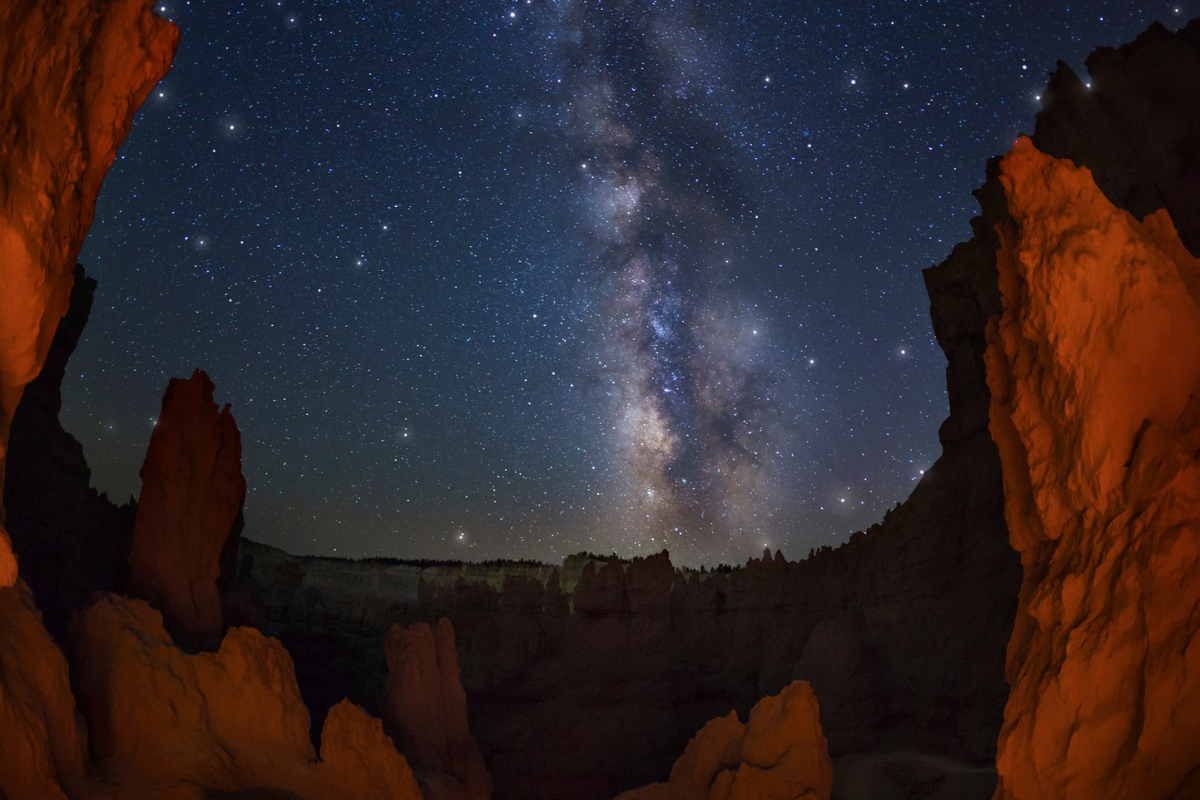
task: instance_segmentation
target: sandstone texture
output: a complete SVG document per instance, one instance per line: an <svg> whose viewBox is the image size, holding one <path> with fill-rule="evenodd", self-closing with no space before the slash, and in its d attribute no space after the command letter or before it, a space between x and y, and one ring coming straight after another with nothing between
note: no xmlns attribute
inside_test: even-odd
<svg viewBox="0 0 1200 800"><path fill-rule="evenodd" d="M241 473L241 445L239 432L227 405L221 411L213 401L213 385L206 374L197 369L189 380L172 379L163 398L162 411L154 429L141 473L143 484L131 541L129 590L162 611L167 621L201 645L218 641L224 625L217 585L221 554L231 533L240 537L240 530L233 531L245 498L246 482Z"/></svg>
<svg viewBox="0 0 1200 800"><path fill-rule="evenodd" d="M239 791L262 787L282 790L302 798L401 798L419 800L421 796L405 760L395 750L379 723L351 704L343 702L330 711L323 730L320 762L309 738L309 717L296 686L289 655L278 642L248 628L231 628L216 653L185 654L173 645L159 613L143 602L108 594L86 610L75 626L73 665L80 706L87 720L90 748L96 767L120 797L203 797L205 791Z"/></svg>
<svg viewBox="0 0 1200 800"><path fill-rule="evenodd" d="M1193 796L1200 788L1200 619L1200 402L1200 263L1184 249L1165 209L1141 222L1105 199L1087 170L1043 154L1023 138L1000 164L1012 222L1002 229L998 261L1004 310L994 326L986 363L993 397L991 428L1004 464L1006 509L1013 545L1022 554L1025 575L1008 664L1011 691L997 760L1003 798L1163 798Z"/></svg>
<svg viewBox="0 0 1200 800"><path fill-rule="evenodd" d="M752 708L747 724L742 724L735 713L709 721L688 744L683 754L674 764L668 781L620 794L617 800L819 800L829 800L833 781L833 767L820 725L818 703L808 683L796 680L778 695L764 698Z"/></svg>
<svg viewBox="0 0 1200 800"><path fill-rule="evenodd" d="M1008 677L1012 686L998 757L1002 797L1200 797L1197 761L1187 750L1196 739L1195 614L1197 591L1195 537L1193 420L1196 282L1194 257L1200 253L1200 21L1194 20L1175 34L1156 24L1127 46L1097 49L1088 59L1090 90L1063 64L1051 78L1032 143L1021 142L1005 160L1004 189L1012 216L998 225L1005 238L999 258L1005 313L995 321L986 369L995 393L990 426L1003 455L1009 525L1025 569L1021 603L1008 653Z"/></svg>
<svg viewBox="0 0 1200 800"><path fill-rule="evenodd" d="M0 588L0 796L13 800L47 800L92 796L95 789L86 774L86 733L77 715L69 681L67 660L42 625L28 588L21 580L13 586Z"/></svg>
<svg viewBox="0 0 1200 800"><path fill-rule="evenodd" d="M396 624L388 630L385 647L388 676L383 688L383 722L396 738L401 749L409 755L423 787L426 800L487 800L491 795L492 785L477 744L468 727L466 695L460 683L454 629L449 620L443 617L432 630L426 623L416 623L406 628Z"/></svg>
<svg viewBox="0 0 1200 800"><path fill-rule="evenodd" d="M91 475L80 443L62 428L58 417L62 406L60 389L69 359L79 341L91 309L96 283L77 265L67 313L60 322L40 375L25 387L11 425L3 499L7 528L20 565L21 578L29 585L47 630L62 642L72 610L87 603L95 591L120 591L124 589L135 509L133 501L119 507L91 486Z"/></svg>
<svg viewBox="0 0 1200 800"><path fill-rule="evenodd" d="M37 0L11 0L0 7L0 86L0 142L0 284L0 472L4 468L9 426L24 387L39 374L60 318L66 313L75 260L90 225L100 184L130 126L132 115L168 68L179 39L178 29L153 14L151 0L99 0L48 4ZM10 586L16 581L16 565L6 532L0 527L0 586Z"/></svg>

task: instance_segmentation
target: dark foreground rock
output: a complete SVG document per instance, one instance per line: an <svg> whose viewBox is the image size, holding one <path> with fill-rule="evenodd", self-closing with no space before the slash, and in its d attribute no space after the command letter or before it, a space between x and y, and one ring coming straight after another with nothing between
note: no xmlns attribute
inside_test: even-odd
<svg viewBox="0 0 1200 800"><path fill-rule="evenodd" d="M62 428L59 418L62 403L60 388L69 360L78 343L91 311L96 282L77 265L68 311L59 324L40 375L26 386L12 422L3 495L7 527L19 562L21 577L30 587L47 629L61 642L71 613L97 591L123 591L128 573L127 562L136 507L132 500L119 507L91 486L91 474L80 443Z"/></svg>

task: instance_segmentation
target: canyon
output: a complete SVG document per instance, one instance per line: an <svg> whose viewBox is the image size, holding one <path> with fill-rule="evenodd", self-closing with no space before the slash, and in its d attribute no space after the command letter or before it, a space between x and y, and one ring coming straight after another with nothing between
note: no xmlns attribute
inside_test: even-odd
<svg viewBox="0 0 1200 800"><path fill-rule="evenodd" d="M972 238L924 273L934 333L946 357L950 415L938 431L944 452L904 502L844 544L789 563L778 552L713 572L676 568L667 553L625 561L579 553L560 564L355 561L291 555L243 536L239 432L203 372L170 384L146 463L141 501L119 507L93 490L81 447L59 424L60 383L91 306L95 285L75 263L102 179L139 103L168 67L179 33L140 0L73 1L54 8L23 0L0 12L4 196L0 218L0 434L5 528L0 529L0 795L7 797L395 797L408 798L817 797L1194 797L1200 790L1200 643L1200 488L1197 389L1200 365L1200 21L1173 33L1155 25L1131 44L1092 53L1088 87L1063 63L1051 77L1033 135L988 164Z"/></svg>

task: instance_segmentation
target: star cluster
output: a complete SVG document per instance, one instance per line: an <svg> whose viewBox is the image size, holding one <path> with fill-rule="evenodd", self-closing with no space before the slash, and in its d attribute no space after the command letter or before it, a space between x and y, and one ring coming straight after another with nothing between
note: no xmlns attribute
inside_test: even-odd
<svg viewBox="0 0 1200 800"><path fill-rule="evenodd" d="M908 493L940 452L936 429L947 413L942 355L933 339L920 272L966 238L985 161L1032 127L1046 73L1060 57L1078 69L1091 46L1127 42L1156 18L1175 28L1195 10L1179 4L921 1L710 4L683 0L593 0L380 4L286 0L221 6L166 0L157 9L184 33L173 70L150 96L104 185L81 261L99 280L98 300L64 386L64 425L83 442L97 487L119 498L139 492L138 471L167 379L206 368L243 432L247 535L297 552L358 556L557 559L581 550L632 555L668 548L683 563L739 561L769 545L793 559L869 525Z"/></svg>

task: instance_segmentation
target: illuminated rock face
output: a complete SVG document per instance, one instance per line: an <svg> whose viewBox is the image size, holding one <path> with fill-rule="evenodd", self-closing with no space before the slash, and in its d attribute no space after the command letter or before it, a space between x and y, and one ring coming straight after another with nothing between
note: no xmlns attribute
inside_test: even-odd
<svg viewBox="0 0 1200 800"><path fill-rule="evenodd" d="M383 733L381 723L346 701L334 707L325 722L319 763L309 737L309 717L296 685L290 657L280 643L246 627L228 631L218 652L189 656L174 646L163 627L161 615L143 602L108 594L88 609L78 622L73 650L79 703L87 719L92 757L107 783L119 787L119 796L163 796L189 785L211 791L237 791L266 786L306 798L396 798L421 800L419 791L406 762Z"/></svg>
<svg viewBox="0 0 1200 800"><path fill-rule="evenodd" d="M460 682L454 628L448 619L443 617L434 629L422 622L405 628L397 624L389 629L385 644L388 674L383 693L383 720L397 738L402 749L411 755L425 791L426 800L486 800L491 796L492 782L486 770L479 748L468 727L466 695Z"/></svg>
<svg viewBox="0 0 1200 800"><path fill-rule="evenodd" d="M130 126L132 116L155 83L166 73L179 39L178 29L153 14L151 0L124 0L48 3L37 0L8 0L0 6L0 86L0 133L5 145L0 154L0 469L4 466L9 425L25 385L38 375L60 318L66 312L75 260L91 222L100 184ZM10 586L16 581L16 566L6 533L0 527L0 586Z"/></svg>
<svg viewBox="0 0 1200 800"><path fill-rule="evenodd" d="M1104 198L1088 171L1045 155L1023 138L1000 164L1011 221L1001 226L998 264L1003 311L988 330L987 373L992 395L990 428L1003 460L1007 524L1024 566L1024 581L1007 666L1011 690L999 743L1000 798L1167 798L1200 796L1200 611L1200 381L1200 263L1184 249L1165 210L1139 221Z"/></svg>
<svg viewBox="0 0 1200 800"><path fill-rule="evenodd" d="M219 639L223 625L220 598L217 588L221 552L233 528L245 496L246 482L242 475L240 434L227 404L221 411L213 401L213 385L206 374L197 369L189 380L172 379L163 400L162 411L151 438L141 475L143 484L133 531L129 581L130 592L149 600L166 618L201 644L210 645Z"/></svg>
<svg viewBox="0 0 1200 800"><path fill-rule="evenodd" d="M0 795L13 800L37 800L87 796L90 787L85 775L85 736L77 720L69 682L67 662L42 625L30 592L22 581L13 586L0 589Z"/></svg>
<svg viewBox="0 0 1200 800"><path fill-rule="evenodd" d="M739 721L736 712L710 721L696 734L672 769L668 781L623 793L617 800L808 800L829 800L833 782L833 768L819 721L818 703L807 682L795 681L778 695L764 698L751 709L747 725Z"/></svg>

